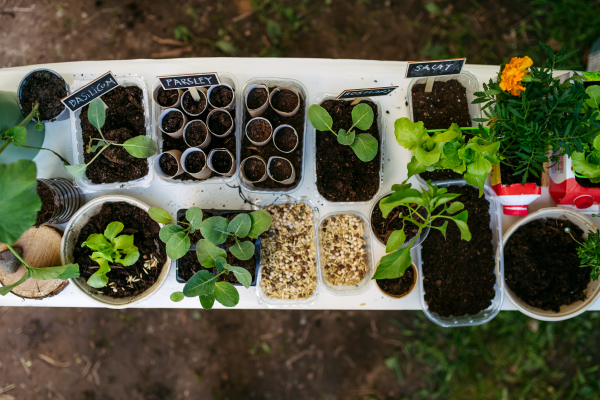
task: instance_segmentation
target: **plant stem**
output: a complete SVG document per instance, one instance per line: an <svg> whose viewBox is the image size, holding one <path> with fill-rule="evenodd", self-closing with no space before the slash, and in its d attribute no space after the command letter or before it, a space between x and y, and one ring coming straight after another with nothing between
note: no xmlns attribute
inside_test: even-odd
<svg viewBox="0 0 600 400"><path fill-rule="evenodd" d="M70 165L70 163L64 158L60 155L54 151L50 149L46 148L30 146L29 146L24 145L19 147L29 148L32 149L45 150L49 151L56 155L61 161L67 165Z"/></svg>
<svg viewBox="0 0 600 400"><path fill-rule="evenodd" d="M7 138L5 142L0 147L0 155L6 148L11 143L12 143L13 138Z"/></svg>
<svg viewBox="0 0 600 400"><path fill-rule="evenodd" d="M8 249L12 252L23 265L25 265L27 269L31 268L23 259L13 248L12 246L7 244Z"/></svg>

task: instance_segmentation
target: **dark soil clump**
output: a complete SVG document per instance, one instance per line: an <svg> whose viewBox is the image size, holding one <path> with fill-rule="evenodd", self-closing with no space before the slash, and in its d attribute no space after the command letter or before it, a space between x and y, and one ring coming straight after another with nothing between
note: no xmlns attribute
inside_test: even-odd
<svg viewBox="0 0 600 400"><path fill-rule="evenodd" d="M55 202L54 196L51 190L44 184L38 181L36 189L38 195L42 201L42 205L41 209L37 214L35 226L38 227L43 224L49 221L53 216L55 211L58 206Z"/></svg>
<svg viewBox="0 0 600 400"><path fill-rule="evenodd" d="M201 171L205 167L206 163L206 158L203 153L199 151L195 151L188 154L185 161L185 167L189 173L197 173Z"/></svg>
<svg viewBox="0 0 600 400"><path fill-rule="evenodd" d="M546 221L534 220L521 227L509 238L504 250L505 277L507 285L518 297L531 306L559 313L561 305L569 305L577 301L585 300L586 296L585 292L590 281L590 267L580 267L581 261L577 254L578 245L564 229L569 227L572 235L579 241L583 242L583 232L578 226L569 221L548 218Z"/></svg>
<svg viewBox="0 0 600 400"><path fill-rule="evenodd" d="M180 112L175 111L171 111L164 116L162 120L162 128L164 132L169 133L174 133L181 129L183 126L184 121L183 116Z"/></svg>
<svg viewBox="0 0 600 400"><path fill-rule="evenodd" d="M454 79L444 82L438 81L434 82L432 92L425 93L425 84L418 84L413 86L412 91L412 101L414 120L415 122L422 121L427 129L446 129L450 127L452 123L457 123L459 127L471 127L471 117L469 113L466 89L459 81Z"/></svg>
<svg viewBox="0 0 600 400"><path fill-rule="evenodd" d="M135 158L129 154L125 148L121 146L110 146L103 152L101 156L105 158L109 161L116 164L126 165L134 160ZM120 144L124 143L131 138L131 132L126 128L121 128L113 130L106 133L105 134L106 139Z"/></svg>
<svg viewBox="0 0 600 400"><path fill-rule="evenodd" d="M298 105L298 96L293 92L289 90L285 89L277 92L272 96L271 103L272 107L279 111L288 113L294 111Z"/></svg>
<svg viewBox="0 0 600 400"><path fill-rule="evenodd" d="M229 154L224 151L218 151L213 155L212 159L212 163L214 170L222 174L228 173L232 167L232 160Z"/></svg>
<svg viewBox="0 0 600 400"><path fill-rule="evenodd" d="M256 119L249 124L247 128L247 133L250 139L257 143L261 143L267 140L271 135L272 129L268 122L263 119Z"/></svg>
<svg viewBox="0 0 600 400"><path fill-rule="evenodd" d="M501 181L503 185L521 184L523 175L514 175L516 168L509 166L512 165L516 165L516 161L512 159L506 159L500 165ZM530 173L529 173L527 178L526 183L535 183L537 186L541 186L541 172L539 177L537 177ZM503 163L511 164L507 165Z"/></svg>
<svg viewBox="0 0 600 400"><path fill-rule="evenodd" d="M165 90L160 86L157 93L157 101L160 106L165 107L170 107L176 104L179 96L179 91L175 89L173 90Z"/></svg>
<svg viewBox="0 0 600 400"><path fill-rule="evenodd" d="M254 110L259 108L267 102L268 98L268 92L263 88L255 88L248 94L247 101L247 105L250 110Z"/></svg>
<svg viewBox="0 0 600 400"><path fill-rule="evenodd" d="M244 172L247 178L251 181L256 181L262 178L266 171L266 167L264 163L260 160L255 158L252 158L245 162L244 168Z"/></svg>
<svg viewBox="0 0 600 400"><path fill-rule="evenodd" d="M290 163L282 159L274 159L270 165L269 170L273 178L278 181L284 181L290 178L292 174L292 169Z"/></svg>
<svg viewBox="0 0 600 400"><path fill-rule="evenodd" d="M185 132L186 138L187 143L192 147L196 147L202 145L206 139L208 132L206 126L200 121L198 120L189 124Z"/></svg>
<svg viewBox="0 0 600 400"><path fill-rule="evenodd" d="M165 154L161 156L159 161L159 165L162 171L168 176L173 176L177 173L178 169L178 165L177 161L173 155L169 153L165 153Z"/></svg>
<svg viewBox="0 0 600 400"><path fill-rule="evenodd" d="M232 102L233 98L233 91L229 88L225 86L218 86L211 91L210 100L211 104L217 108L221 108L226 107Z"/></svg>
<svg viewBox="0 0 600 400"><path fill-rule="evenodd" d="M189 114L195 115L199 115L206 107L206 99L204 95L201 91L198 91L200 96L200 101L196 102L189 91L186 91L182 98L182 102L183 110Z"/></svg>
<svg viewBox="0 0 600 400"><path fill-rule="evenodd" d="M30 114L35 103L39 102L38 108L40 115L40 120L51 120L55 118L64 110L65 105L59 100L67 96L67 92L64 81L53 73L41 70L33 72L27 79L26 84L23 85L20 99L23 112L25 116Z"/></svg>
<svg viewBox="0 0 600 400"><path fill-rule="evenodd" d="M292 129L288 127L283 127L276 133L278 134L274 137L276 146L282 151L285 152L289 152L295 147L297 142L297 138Z"/></svg>
<svg viewBox="0 0 600 400"><path fill-rule="evenodd" d="M403 276L395 279L377 279L376 284L384 291L389 294L397 296L403 295L409 291L413 285L415 281L415 271L412 265L408 268L407 268Z"/></svg>
<svg viewBox="0 0 600 400"><path fill-rule="evenodd" d="M402 229L403 221L398 217L400 213L406 216L409 214L409 209L405 206L399 206L394 208L390 213L387 218L383 218L381 210L378 205L375 206L371 215L371 224L374 235L382 242L386 244L389 237L394 231ZM405 222L404 229L407 244L418 232L418 227L411 222ZM418 212L425 211L422 207Z"/></svg>
<svg viewBox="0 0 600 400"><path fill-rule="evenodd" d="M425 181L431 180L433 182L445 180L453 180L464 179L464 176L449 169L437 169L433 171L426 171L418 175Z"/></svg>
<svg viewBox="0 0 600 400"><path fill-rule="evenodd" d="M223 111L213 113L208 123L208 127L211 131L217 135L222 135L226 133L232 126L232 120L230 116L227 112Z"/></svg>

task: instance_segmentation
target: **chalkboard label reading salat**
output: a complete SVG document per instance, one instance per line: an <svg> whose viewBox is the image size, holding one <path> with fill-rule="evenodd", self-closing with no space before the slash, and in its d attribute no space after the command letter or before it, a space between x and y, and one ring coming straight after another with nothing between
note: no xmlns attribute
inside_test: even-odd
<svg viewBox="0 0 600 400"><path fill-rule="evenodd" d="M407 78L430 77L437 76L460 74L463 67L466 62L466 58L461 58L459 59L437 60L433 61L415 62L409 62L407 66L406 77Z"/></svg>
<svg viewBox="0 0 600 400"><path fill-rule="evenodd" d="M372 88L366 89L358 89L344 90L336 99L346 99L368 97L384 96L395 90L397 86L391 87Z"/></svg>
<svg viewBox="0 0 600 400"><path fill-rule="evenodd" d="M110 71L61 100L62 103L73 112L88 104L93 100L107 93L120 85Z"/></svg>
<svg viewBox="0 0 600 400"><path fill-rule="evenodd" d="M184 89L192 87L220 85L220 81L217 73L204 73L200 74L189 74L183 75L163 76L159 76L158 78L164 90L180 89Z"/></svg>

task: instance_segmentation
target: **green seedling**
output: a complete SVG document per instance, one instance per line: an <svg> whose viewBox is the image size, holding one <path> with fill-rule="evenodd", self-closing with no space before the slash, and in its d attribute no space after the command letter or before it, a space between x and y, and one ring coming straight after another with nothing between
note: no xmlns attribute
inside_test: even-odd
<svg viewBox="0 0 600 400"><path fill-rule="evenodd" d="M578 256L581 260L581 264L580 267L590 267L591 271L590 275L592 280L596 281L600 276L600 233L598 230L594 231L590 230L587 237L583 239L583 244L574 238L569 228L565 228L565 232L569 234L574 241L581 246L577 248Z"/></svg>
<svg viewBox="0 0 600 400"><path fill-rule="evenodd" d="M600 123L596 122L600 120L600 113L598 113L600 104L600 86L589 86L585 91L589 98L583 103L581 112L587 114L589 110L595 111L595 121L594 123L597 127L598 131L594 137L589 141L583 143L583 151L579 152L574 152L571 156L573 171L581 177L588 178L592 183L596 183L600 182L600 134Z"/></svg>

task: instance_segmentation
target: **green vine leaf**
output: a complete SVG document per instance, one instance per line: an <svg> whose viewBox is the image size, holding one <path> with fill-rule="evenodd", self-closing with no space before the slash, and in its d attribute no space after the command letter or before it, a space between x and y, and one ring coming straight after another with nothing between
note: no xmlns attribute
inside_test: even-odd
<svg viewBox="0 0 600 400"><path fill-rule="evenodd" d="M412 264L410 252L410 246L401 248L394 252L383 257L382 258L372 279L395 279L404 275L405 270Z"/></svg>
<svg viewBox="0 0 600 400"><path fill-rule="evenodd" d="M200 295L199 294L199 299L202 307L205 309L212 309L214 305L215 300L215 296L211 293L212 294Z"/></svg>
<svg viewBox="0 0 600 400"><path fill-rule="evenodd" d="M187 297L194 297L196 296L212 294L214 291L217 278L213 274L206 270L200 270L190 278L184 287L183 294Z"/></svg>
<svg viewBox="0 0 600 400"><path fill-rule="evenodd" d="M190 239L186 232L181 231L176 233L171 236L166 244L166 251L168 256L173 260L179 259L185 255L189 251L191 244Z"/></svg>
<svg viewBox="0 0 600 400"><path fill-rule="evenodd" d="M170 295L170 300L174 302L178 302L182 301L185 297L185 296L182 291L181 293L179 290L179 292L175 292Z"/></svg>

